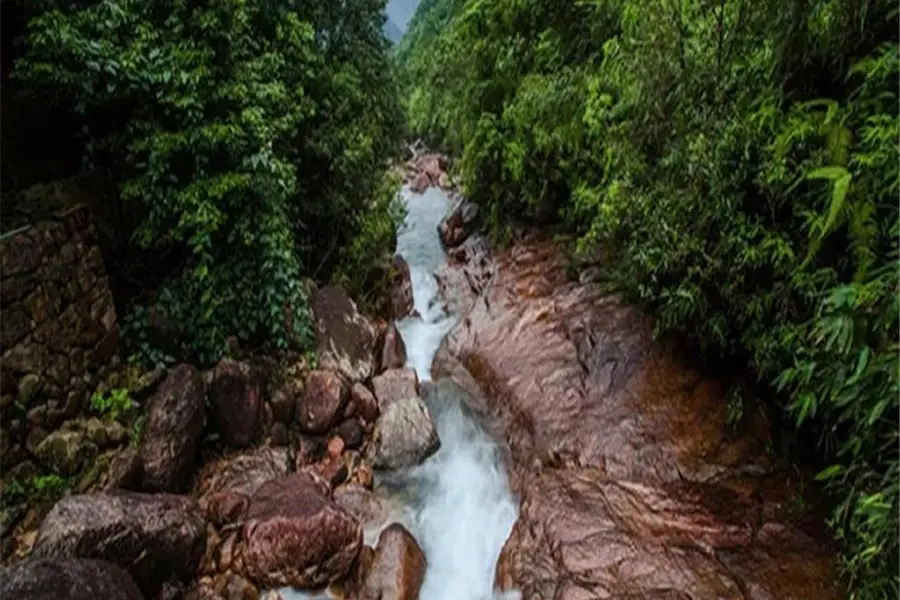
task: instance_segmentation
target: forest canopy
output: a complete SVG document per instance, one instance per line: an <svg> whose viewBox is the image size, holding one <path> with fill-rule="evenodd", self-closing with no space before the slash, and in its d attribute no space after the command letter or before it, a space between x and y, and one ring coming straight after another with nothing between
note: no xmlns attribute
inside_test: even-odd
<svg viewBox="0 0 900 600"><path fill-rule="evenodd" d="M853 599L898 597L898 398L898 326L900 319L898 291L899 165L897 3L881 0L729 0L596 0L580 2L520 2L513 0L424 0L394 55L402 69L410 130L455 155L467 195L486 206L498 238L515 222L562 225L576 236L573 252L580 261L602 261L610 281L655 316L657 332L688 340L709 356L743 367L783 396L790 419L807 435L815 436L826 466L819 475L836 499L831 524L844 549L844 571Z"/></svg>
<svg viewBox="0 0 900 600"><path fill-rule="evenodd" d="M398 151L403 117L383 33L384 0L358 0L339 4L297 0L234 0L218 2L120 0L44 1L31 4L25 54L15 66L14 77L34 97L55 97L81 115L88 166L111 171L118 185L120 203L141 216L132 237L134 245L163 257L175 255L179 265L158 291L130 315L145 353L155 351L146 342L147 304L189 354L201 362L215 361L228 350L227 338L302 347L310 337L303 277L326 280L334 275L357 287L383 252L393 252L393 188L385 181L386 161ZM341 264L349 258L365 264Z"/></svg>

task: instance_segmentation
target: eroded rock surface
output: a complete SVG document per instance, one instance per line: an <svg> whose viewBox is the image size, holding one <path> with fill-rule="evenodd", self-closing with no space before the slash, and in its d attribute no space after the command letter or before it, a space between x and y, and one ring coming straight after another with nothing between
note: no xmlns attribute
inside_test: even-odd
<svg viewBox="0 0 900 600"><path fill-rule="evenodd" d="M215 523L222 524L234 522L242 518L254 493L266 482L286 475L292 471L291 456L286 448L263 448L223 458L207 466L202 474L199 489L200 498L199 502L208 519Z"/></svg>
<svg viewBox="0 0 900 600"><path fill-rule="evenodd" d="M782 474L767 475L774 468L767 455L768 429L764 414L749 402L736 432L728 428L724 387L679 362L673 352L652 340L650 324L620 298L603 294L596 285L567 282L559 256L547 240L526 237L493 261L466 259L441 269L439 281L449 301L464 313L459 326L445 341L433 368L434 377L459 375L461 371L483 391L486 407L512 447L508 463L513 488L522 497L521 514L501 555L496 578L501 589L519 588L529 600L582 600L608 598L836 599L843 596L836 584L834 555L821 531L792 517L786 507L795 494Z"/></svg>
<svg viewBox="0 0 900 600"><path fill-rule="evenodd" d="M440 441L429 410L422 400L416 395L393 399L382 411L375 425L372 442L369 448L369 456L372 462L372 466L378 469L396 470L420 464L439 449Z"/></svg>
<svg viewBox="0 0 900 600"><path fill-rule="evenodd" d="M334 371L316 370L309 373L304 391L297 399L296 418L299 427L302 432L312 434L324 434L339 420L349 397L349 390L339 375Z"/></svg>
<svg viewBox="0 0 900 600"><path fill-rule="evenodd" d="M205 551L205 523L198 504L191 498L166 494L146 494L116 491L66 497L54 506L41 524L32 554L36 558L79 558L107 560L127 570L147 597L153 597L162 583L171 577L186 581L192 577Z"/></svg>
<svg viewBox="0 0 900 600"><path fill-rule="evenodd" d="M263 380L247 363L225 359L219 362L214 371L209 393L213 419L225 443L233 447L242 448L249 446L257 439L261 432L263 399Z"/></svg>

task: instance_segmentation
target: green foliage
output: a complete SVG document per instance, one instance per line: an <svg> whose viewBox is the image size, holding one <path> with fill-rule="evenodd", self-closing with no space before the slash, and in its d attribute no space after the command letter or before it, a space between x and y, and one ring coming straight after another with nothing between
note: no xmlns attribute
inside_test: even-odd
<svg viewBox="0 0 900 600"><path fill-rule="evenodd" d="M47 474L35 476L32 480L30 487L32 497L39 502L51 502L59 499L71 486L71 481L57 474Z"/></svg>
<svg viewBox="0 0 900 600"><path fill-rule="evenodd" d="M225 354L231 335L245 343L267 342L277 347L303 347L310 339L307 302L299 283L302 274L316 270L326 274L335 267L336 251L356 235L357 217L380 180L385 159L396 151L402 119L382 28L384 0L358 0L335 9L327 3L295 0L231 0L224 2L109 0L76 3L46 0L43 11L29 24L29 54L17 65L16 74L37 88L68 96L83 117L91 164L113 168L120 178L122 203L143 218L133 237L141 247L163 255L183 256L182 265L152 300L154 313L168 324L175 339L201 362L210 362Z"/></svg>
<svg viewBox="0 0 900 600"><path fill-rule="evenodd" d="M657 333L684 336L707 354L727 357L783 391L789 413L805 435L817 435L827 468L820 475L838 499L831 524L845 546L844 567L853 599L898 597L898 517L898 414L900 407L898 376L898 194L900 190L897 9L886 0L736 1L715 3L704 0L596 0L576 3L437 0L423 4L395 55L403 67L411 129L458 155L465 192L483 204L495 229L520 219L541 223L561 219L578 237L578 255L604 258L614 285L655 313ZM741 404L734 398L728 409L737 420Z"/></svg>
<svg viewBox="0 0 900 600"><path fill-rule="evenodd" d="M92 395L90 403L92 409L100 415L104 417L108 417L115 420L124 414L132 410L134 405L127 389L123 388L112 389L108 394L96 392Z"/></svg>
<svg viewBox="0 0 900 600"><path fill-rule="evenodd" d="M332 281L341 286L363 306L379 314L386 309L380 304L388 302L388 285L390 281L387 265L391 264L395 249L397 231L405 219L405 208L398 194L401 178L396 173L388 172L373 193L370 203L356 216L355 229L358 233L355 238L341 249L339 264Z"/></svg>

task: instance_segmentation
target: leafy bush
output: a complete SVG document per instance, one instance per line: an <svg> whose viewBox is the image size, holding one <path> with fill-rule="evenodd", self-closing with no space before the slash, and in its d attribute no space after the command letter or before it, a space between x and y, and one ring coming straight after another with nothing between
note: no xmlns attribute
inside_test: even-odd
<svg viewBox="0 0 900 600"><path fill-rule="evenodd" d="M270 342L279 347L302 346L310 339L306 299L299 283L302 274L317 269L327 274L335 265L338 248L356 235L356 217L380 179L384 161L397 147L401 116L381 30L384 2L357 2L337 12L321 2L263 0L187 3L176 1L111 0L71 2L48 0L29 28L27 56L17 65L16 74L37 89L68 94L84 118L90 162L114 168L120 178L122 202L143 217L133 237L143 249L183 255L183 265L152 299L153 309L200 362L211 362L225 353L230 335L246 342Z"/></svg>
<svg viewBox="0 0 900 600"><path fill-rule="evenodd" d="M112 389L108 394L97 392L92 395L90 403L91 409L101 415L115 420L133 408L133 403L128 390L124 388Z"/></svg>
<svg viewBox="0 0 900 600"><path fill-rule="evenodd" d="M897 9L886 1L737 2L601 0L580 3L439 0L418 11L408 42L400 44L411 127L459 155L466 193L485 204L497 227L517 218L542 223L561 218L578 237L578 255L605 259L613 282L656 315L656 333L686 337L706 354L726 357L785 392L789 414L806 433L818 436L826 467L820 475L838 499L831 525L845 545L844 570L853 598L886 598L898 595L898 414L900 407L898 376L898 205L898 80Z"/></svg>

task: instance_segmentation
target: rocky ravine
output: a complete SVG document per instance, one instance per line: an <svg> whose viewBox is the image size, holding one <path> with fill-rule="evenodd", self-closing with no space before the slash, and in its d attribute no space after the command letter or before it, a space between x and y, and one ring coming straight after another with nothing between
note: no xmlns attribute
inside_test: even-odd
<svg viewBox="0 0 900 600"><path fill-rule="evenodd" d="M762 412L747 408L738 432L729 433L723 386L689 368L651 338L649 322L616 296L606 295L592 282L567 282L560 254L550 241L538 235L525 235L492 258L486 241L460 234L457 227L444 232L451 260L437 275L444 295L463 318L441 347L433 367L434 377L451 377L469 386L493 430L505 436L510 448L508 466L512 487L521 497L520 516L501 554L495 577L500 589L519 588L527 600L647 599L698 599L795 600L840 598L833 551L819 523L804 523L790 511L797 492L784 474L775 473L766 452L768 425ZM460 205L455 218L461 228L467 209Z"/></svg>

